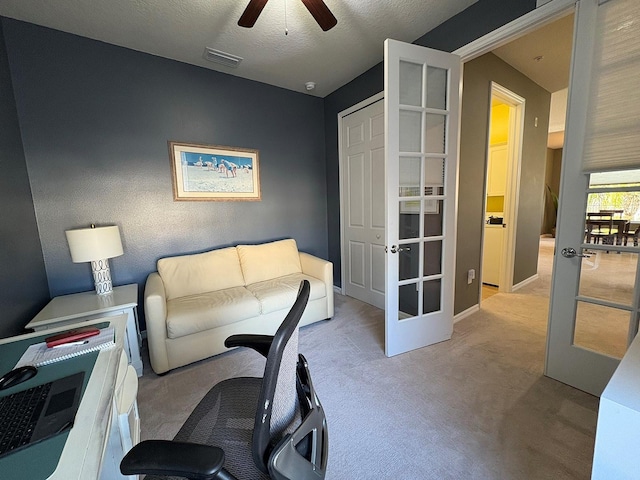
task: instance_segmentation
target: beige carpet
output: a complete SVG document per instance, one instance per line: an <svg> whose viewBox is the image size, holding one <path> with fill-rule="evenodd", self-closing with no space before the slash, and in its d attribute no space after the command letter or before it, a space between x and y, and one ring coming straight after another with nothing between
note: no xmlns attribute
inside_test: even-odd
<svg viewBox="0 0 640 480"><path fill-rule="evenodd" d="M384 320L382 311L353 299L337 295L335 319L301 328L300 349L309 361L315 386L326 411L330 430L329 480L374 479L588 479L590 475L597 411L598 399L543 376L543 370L550 273L550 255L541 255L540 278L514 294L499 293L483 301L481 311L457 323L452 340L391 358L384 357ZM160 378L149 370L145 358L145 374L140 380L139 401L143 438L171 438L199 400L214 383L232 376L261 374L262 360L253 352L236 350L174 371ZM552 239L541 246L553 251Z"/></svg>

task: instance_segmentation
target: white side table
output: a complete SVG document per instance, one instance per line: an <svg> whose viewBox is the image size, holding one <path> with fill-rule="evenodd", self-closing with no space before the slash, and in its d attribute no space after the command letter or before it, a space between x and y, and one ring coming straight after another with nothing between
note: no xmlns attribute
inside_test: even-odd
<svg viewBox="0 0 640 480"><path fill-rule="evenodd" d="M140 351L140 336L137 316L138 284L130 284L113 288L113 293L105 295L98 295L93 291L54 297L25 327L37 331L68 325L75 324L102 317L123 314L127 314L127 322L125 342L124 348L130 363L135 369L138 376L142 376L143 366Z"/></svg>

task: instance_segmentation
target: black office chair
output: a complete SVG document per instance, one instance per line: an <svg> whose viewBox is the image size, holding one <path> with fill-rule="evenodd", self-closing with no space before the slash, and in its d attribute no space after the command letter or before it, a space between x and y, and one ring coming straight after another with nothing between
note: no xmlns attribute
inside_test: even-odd
<svg viewBox="0 0 640 480"><path fill-rule="evenodd" d="M301 284L296 301L274 336L260 335L233 335L224 342L227 347L249 346L266 357L264 376L260 378L232 378L215 385L204 397L172 441L150 440L142 442L132 448L121 462L121 472L126 475L145 474L161 478L174 477L195 480L267 479L282 480L322 480L325 476L328 454L328 434L325 414L313 388L306 359L298 353L298 324L308 300L311 285L305 279Z"/></svg>

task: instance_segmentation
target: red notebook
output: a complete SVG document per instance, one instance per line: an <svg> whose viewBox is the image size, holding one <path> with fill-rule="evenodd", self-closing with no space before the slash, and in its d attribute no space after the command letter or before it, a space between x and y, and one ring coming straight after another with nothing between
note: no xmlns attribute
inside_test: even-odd
<svg viewBox="0 0 640 480"><path fill-rule="evenodd" d="M77 341L99 334L100 330L95 327L83 327L81 328L75 329L52 336L45 339L46 345L50 348L59 345Z"/></svg>

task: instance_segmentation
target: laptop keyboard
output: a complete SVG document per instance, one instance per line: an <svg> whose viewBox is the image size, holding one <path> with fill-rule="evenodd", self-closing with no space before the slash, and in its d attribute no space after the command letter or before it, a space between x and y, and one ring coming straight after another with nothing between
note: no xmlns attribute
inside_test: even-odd
<svg viewBox="0 0 640 480"><path fill-rule="evenodd" d="M39 417L46 402L49 391L53 382L41 385L0 398L0 457L1 457L29 444Z"/></svg>

